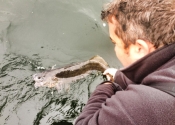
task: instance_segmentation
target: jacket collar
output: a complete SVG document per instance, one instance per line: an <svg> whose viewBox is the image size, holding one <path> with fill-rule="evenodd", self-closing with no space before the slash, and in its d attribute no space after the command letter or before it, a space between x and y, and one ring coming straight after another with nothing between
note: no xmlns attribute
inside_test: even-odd
<svg viewBox="0 0 175 125"><path fill-rule="evenodd" d="M142 58L134 63L128 67L118 71L115 76L114 81L115 82L119 84L123 89L127 89L125 88L129 85L128 84L136 83L134 84L141 84L142 80L148 75L156 70L171 59L175 56L175 42L174 44L168 45L158 49Z"/></svg>

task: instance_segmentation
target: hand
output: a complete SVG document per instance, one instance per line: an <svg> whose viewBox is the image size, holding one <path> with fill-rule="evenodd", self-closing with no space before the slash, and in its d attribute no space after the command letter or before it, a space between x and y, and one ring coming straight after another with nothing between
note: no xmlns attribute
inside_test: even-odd
<svg viewBox="0 0 175 125"><path fill-rule="evenodd" d="M114 81L115 74L117 71L117 69L113 68L109 68L105 70L103 74L104 75L106 75L107 79L107 80L112 81Z"/></svg>

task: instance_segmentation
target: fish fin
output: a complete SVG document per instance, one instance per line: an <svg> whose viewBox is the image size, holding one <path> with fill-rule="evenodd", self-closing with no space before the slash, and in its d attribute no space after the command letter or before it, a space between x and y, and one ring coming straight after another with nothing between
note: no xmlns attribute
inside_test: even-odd
<svg viewBox="0 0 175 125"><path fill-rule="evenodd" d="M104 66L109 67L108 63L101 57L101 56L97 55L93 57L88 61L93 62L97 62L104 65Z"/></svg>
<svg viewBox="0 0 175 125"><path fill-rule="evenodd" d="M52 69L50 70L55 69L56 65L56 64L52 66L51 68Z"/></svg>

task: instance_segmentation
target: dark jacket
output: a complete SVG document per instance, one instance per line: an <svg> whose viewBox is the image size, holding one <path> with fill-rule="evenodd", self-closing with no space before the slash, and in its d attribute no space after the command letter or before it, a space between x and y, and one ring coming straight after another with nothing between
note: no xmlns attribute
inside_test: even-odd
<svg viewBox="0 0 175 125"><path fill-rule="evenodd" d="M175 44L173 44L159 49L148 55L139 60L130 66L122 70L117 71L114 82L118 84L104 84L98 85L96 89L88 101L82 112L76 121L75 125L175 125ZM121 91L120 87L123 89Z"/></svg>

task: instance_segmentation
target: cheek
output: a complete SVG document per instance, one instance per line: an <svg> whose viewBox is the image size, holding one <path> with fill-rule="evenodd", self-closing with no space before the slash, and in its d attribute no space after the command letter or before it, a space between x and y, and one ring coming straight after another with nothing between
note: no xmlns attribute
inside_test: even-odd
<svg viewBox="0 0 175 125"><path fill-rule="evenodd" d="M114 48L115 53L118 58L120 58L121 54L120 55L120 50L116 45Z"/></svg>
<svg viewBox="0 0 175 125"><path fill-rule="evenodd" d="M128 65L127 62L128 64L128 59L126 54L125 54L121 48L117 47L114 48L114 49L117 57L121 63L124 67Z"/></svg>

